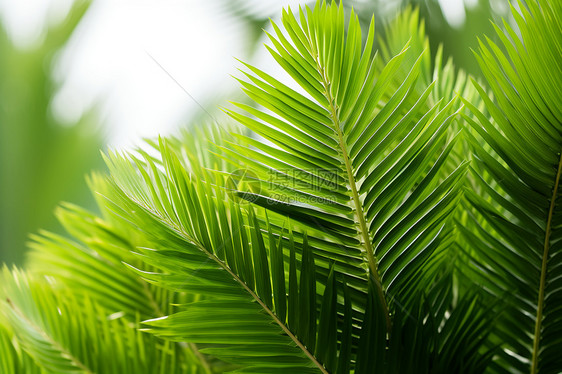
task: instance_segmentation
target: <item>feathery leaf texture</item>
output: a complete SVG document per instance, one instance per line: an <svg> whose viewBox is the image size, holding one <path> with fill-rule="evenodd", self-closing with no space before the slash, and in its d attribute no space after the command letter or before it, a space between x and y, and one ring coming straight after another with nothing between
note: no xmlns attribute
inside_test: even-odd
<svg viewBox="0 0 562 374"><path fill-rule="evenodd" d="M267 47L274 58L293 80L294 89L255 67L248 66L247 82L241 80L244 91L263 109L256 109L245 104L235 104L245 112L228 111L231 116L276 146L248 139L246 147L235 145L225 151L246 162L260 181L261 191L257 194L246 191L240 194L254 203L309 227L309 235L318 241L327 239L339 246L315 251L326 280L332 260L335 269L357 291L365 294L369 277L373 279L379 300L377 305L385 316L387 332L391 330L392 299L408 305L401 295L409 277L422 268L442 240L440 232L460 195L457 181L463 176L467 165L462 164L443 179L440 172L451 149L447 146L446 135L457 114L453 109L455 98L445 105L428 105L428 98L436 84L430 82L421 93L413 88L420 76L420 63L426 59L426 52L406 67L408 72L400 86L387 99L389 85L403 71L407 46L379 72L379 55L373 52L375 22L371 22L364 49L358 17L352 12L346 29L343 6L318 4L313 12L308 8L299 12L300 23L290 10L283 13L284 34L273 22L274 35L268 35L274 47ZM365 273L348 274L346 267L350 261L364 263ZM276 180L289 179L289 188L280 189Z"/></svg>
<svg viewBox="0 0 562 374"><path fill-rule="evenodd" d="M103 314L99 307L86 299L83 308L77 310L75 298L66 289L58 290L56 285L38 281L17 269L11 271L5 266L2 271L2 318L10 326L13 337L25 355L10 355L17 358L13 364L26 366L13 371L25 369L30 371L36 368L32 363L49 373L84 373L165 372L174 373L183 371L171 350L157 349L158 343L156 339L129 328L123 320L111 316L100 318ZM7 364L10 365L9 354ZM7 369L6 373L13 372ZM164 342L160 344L170 345Z"/></svg>
<svg viewBox="0 0 562 374"><path fill-rule="evenodd" d="M475 54L495 99L489 97L482 86L475 84L490 115L486 115L469 102L465 102L471 113L464 116L473 127L475 136L471 138L474 155L474 173L481 193L472 191L466 195L467 207L473 211L472 218L465 223L464 235L473 254L478 280L493 297L507 299L506 310L499 322L495 334L505 347L502 366L521 372L541 373L558 373L562 367L562 358L559 353L562 342L561 286L562 270L560 244L560 188L562 136L562 91L556 83L562 79L562 61L559 54L562 49L562 3L538 0L519 5L521 13L511 6L521 36L508 23L504 24L505 32L496 26L499 45L487 38L480 41L480 48Z"/></svg>
<svg viewBox="0 0 562 374"><path fill-rule="evenodd" d="M238 124L224 128L213 125L173 138L148 140L149 147L126 153L108 152L104 157L110 173L89 177L101 212L94 214L71 204L63 204L56 212L70 238L43 232L33 237L26 270L3 268L0 289L0 368L3 373L322 373L327 374L412 373L558 373L562 364L559 351L562 344L559 186L561 173L562 89L551 82L562 81L562 4L537 0L513 10L520 34L505 23L506 32L497 29L501 46L486 38L476 54L488 83L473 82L449 61L444 65L440 47L433 62L418 12L410 7L387 26L387 33L376 41L373 20L365 37L353 10L346 16L342 4L318 2L315 7L284 11L280 25L272 22L268 50L287 76L279 78L246 63L239 83L252 102L238 103L226 111Z"/></svg>

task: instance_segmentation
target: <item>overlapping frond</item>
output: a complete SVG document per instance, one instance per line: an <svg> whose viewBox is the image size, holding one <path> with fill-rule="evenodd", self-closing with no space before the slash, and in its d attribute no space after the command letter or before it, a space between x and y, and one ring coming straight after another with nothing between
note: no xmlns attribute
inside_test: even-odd
<svg viewBox="0 0 562 374"><path fill-rule="evenodd" d="M66 204L56 210L60 221L74 238L79 238L81 243L75 242L65 237L45 232L38 236L34 236L27 262L28 269L38 274L54 277L68 287L95 300L108 310L114 312L121 312L134 319L138 315L143 319L166 315L170 310L170 302L181 296L170 293L158 295L164 291L151 289L149 284L145 283L123 265L123 262L135 262L132 252L136 248L129 238L119 232L107 222L83 209L70 204Z"/></svg>
<svg viewBox="0 0 562 374"><path fill-rule="evenodd" d="M405 59L412 62L421 55L420 76L416 84L416 88L420 93L434 80L435 85L426 102L427 110L436 104L441 107L457 96L469 102L483 112L485 108L478 92L471 82L471 77L464 71L454 66L452 58L444 60L442 44L437 47L429 44L429 37L425 33L425 22L420 17L419 7L407 7L398 13L396 17L387 24L384 30L384 35L379 37L378 41L382 52L383 60L380 69L396 55L401 52L405 45L409 44ZM455 143L443 171L444 176L449 175L470 153L470 148L464 135ZM452 140L461 129L465 132L474 132L464 122L463 118L459 117L449 127L447 138ZM400 73L396 75L392 84L393 89L398 88L409 72L403 68ZM469 174L463 183L473 189L473 184ZM459 109L463 105L460 99L454 105L454 109ZM435 55L433 62L430 58Z"/></svg>
<svg viewBox="0 0 562 374"><path fill-rule="evenodd" d="M447 143L447 132L456 115L453 108L457 102L427 104L436 83L429 83L421 93L415 89L425 54L408 64L405 59L406 49L394 57L379 72L378 65L380 58L374 50L374 22L370 27L364 48L357 16L351 12L347 27L342 6L318 4L314 11L308 8L295 15L289 10L283 13L284 32L273 23L272 47L267 47L274 58L294 81L285 83L256 68L248 66L247 81L241 81L244 91L263 108L256 109L243 104L235 104L244 112L228 111L231 116L270 142L244 138L246 146L234 145L229 148L230 155L246 162L261 182L259 193L242 192L240 196L307 226L309 236L319 242L331 242L334 246L313 251L326 275L330 261L341 277L364 293L369 273L378 285L379 305L386 310L388 329L391 325L388 301L393 298L407 304L400 296L408 283L406 279L422 268L430 256L438 249L443 238L441 231L460 194L457 187L467 165L461 165L443 179L441 171L454 142ZM408 74L396 90L389 91L393 81L406 67ZM365 272L348 274L347 265L351 263L364 263Z"/></svg>
<svg viewBox="0 0 562 374"><path fill-rule="evenodd" d="M437 47L430 45L428 37L425 33L425 22L420 17L419 8L409 6L398 13L395 18L386 25L383 36L379 36L378 41L383 59L380 69L396 55L401 52L407 43L409 47L404 58L412 63L421 55L420 69L421 73L417 85L418 90L422 91L432 82L436 80L436 84L429 97L428 104L433 105L441 101L443 105L458 95L469 101L477 107L481 107L481 101L475 88L470 82L470 78L466 72L455 67L451 57L444 62L443 55L443 45ZM393 83L397 88L408 73L405 68ZM435 55L434 61L430 60L432 55ZM463 105L459 100L457 106Z"/></svg>
<svg viewBox="0 0 562 374"><path fill-rule="evenodd" d="M170 342L159 342L155 338L142 333L117 316L109 316L98 306L85 299L81 305L67 289L59 289L55 280L52 284L46 279L36 279L15 268L12 272L5 267L2 272L1 305L2 316L9 324L11 328L12 338L17 344L45 373L110 373L143 372L166 373L185 372L184 364L176 359L174 351L169 349Z"/></svg>
<svg viewBox="0 0 562 374"><path fill-rule="evenodd" d="M561 365L557 351L561 341L560 205L558 201L561 170L562 90L549 82L562 79L562 5L537 0L515 15L522 37L506 25L507 33L498 32L502 46L483 41L478 57L494 98L480 84L467 85L467 77L449 62L442 67L441 49L432 63L418 12L410 8L387 27L387 36L379 40L381 55L375 49L374 23L364 39L355 13L346 20L342 5L318 3L315 7L283 12L282 25L272 24L269 51L288 76L285 81L247 64L241 85L255 105L238 104L226 112L247 129L228 133L214 126L176 138L147 141L151 147L124 154L112 152L105 156L110 175L94 174L90 180L102 213L99 217L67 203L57 214L73 239L45 233L35 237L27 272L3 270L0 288L0 369L7 372L100 373L322 373L353 374L527 372L555 373ZM472 165L465 163L467 138L474 153ZM471 264L464 266L456 258L459 246ZM482 284L483 293L469 290L474 283ZM532 31L546 29L544 38ZM472 126L459 133L464 122Z"/></svg>
<svg viewBox="0 0 562 374"><path fill-rule="evenodd" d="M150 160L144 163L114 155L107 160L114 177L113 190L106 197L108 202L120 215L139 229L151 248L138 248L138 255L145 263L160 270L151 272L136 269L139 275L151 282L181 292L204 295L204 299L181 305L186 309L170 316L148 321L148 330L170 339L198 343L206 347L201 351L241 366L240 371L276 372L272 361L292 372L325 372L323 359L330 344L316 346L318 336L338 327L334 323L336 294L329 295L324 290L325 317L317 319L317 299L314 263L305 239L298 260L293 245L290 260L285 264L282 240L271 235L264 238L261 225L252 210L246 212L234 201L228 201L225 189L191 177L179 161L176 153L162 141L160 145L163 170L158 169ZM333 332L327 342L337 343L337 333Z"/></svg>
<svg viewBox="0 0 562 374"><path fill-rule="evenodd" d="M478 280L493 297L507 299L507 305L496 333L496 342L506 347L497 370L538 373L558 373L562 365L562 357L559 353L562 333L561 293L560 281L562 274L560 243L561 236L560 187L562 136L562 90L556 82L562 81L562 60L560 56L562 48L562 4L558 2L534 0L519 5L521 13L512 6L512 12L518 27L518 32L505 22L503 31L496 25L498 44L487 38L480 42L480 49L476 55L495 99L488 97L480 85L476 85L491 116L484 115L470 103L466 102L475 118L465 117L478 134L473 139L475 174L479 190L466 194L468 205L473 213L464 230L467 246L475 252L474 264L476 270L469 275Z"/></svg>
<svg viewBox="0 0 562 374"><path fill-rule="evenodd" d="M73 293L74 297L91 299L106 310L108 315L117 315L138 327L139 320L161 317L175 312L174 304L188 301L185 296L150 284L143 280L126 267L122 262L127 262L142 265L131 252L136 248L126 235L126 231L121 233L107 222L84 210L70 204L66 204L57 210L57 217L70 234L80 239L81 243L75 242L67 238L46 232L39 236L35 235L27 261L27 267L33 274L51 277ZM217 363L202 355L195 344L172 344L168 349L175 350L177 355L191 363L191 372L211 373L210 367L223 368Z"/></svg>

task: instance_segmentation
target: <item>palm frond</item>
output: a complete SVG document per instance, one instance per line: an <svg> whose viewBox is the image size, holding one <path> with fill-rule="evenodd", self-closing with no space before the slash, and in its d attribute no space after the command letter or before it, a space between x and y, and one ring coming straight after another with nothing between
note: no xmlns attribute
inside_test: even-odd
<svg viewBox="0 0 562 374"><path fill-rule="evenodd" d="M469 101L476 106L482 108L481 102L478 93L470 81L470 76L464 71L455 67L451 57L447 61L443 61L443 46L439 44L438 48L429 44L429 39L425 32L425 22L420 17L419 7L408 6L397 14L395 18L386 25L383 36L379 36L378 41L383 59L382 67L403 50L405 45L409 46L405 58L411 66L420 55L421 56L420 71L420 78L417 83L417 89L421 92L435 80L436 84L429 97L428 104L432 106L441 101L443 105L458 95ZM399 86L408 73L407 69L402 68L401 73L393 83L395 87ZM435 56L432 62L431 56ZM461 106L460 100L457 105Z"/></svg>
<svg viewBox="0 0 562 374"><path fill-rule="evenodd" d="M81 244L64 237L46 232L39 236L35 236L27 261L27 269L36 275L47 276L55 279L67 289L71 291L74 297L91 299L106 310L108 315L115 314L137 326L139 320L160 317L173 313L175 309L174 304L187 301L185 296L150 284L141 279L122 263L126 261L142 266L132 253L136 247L127 237L126 232L120 233L108 223L86 211L70 204L66 204L57 210L57 216L65 228L76 238L80 238ZM195 344L178 344L168 347L176 351L176 355L182 357L194 367L199 363L199 372L210 373L211 359L201 354ZM216 368L224 368L217 361L211 364Z"/></svg>
<svg viewBox="0 0 562 374"><path fill-rule="evenodd" d="M480 49L476 55L495 99L490 98L480 85L476 85L489 112L490 118L466 101L475 118L465 117L478 134L472 138L475 166L474 171L481 193L472 192L467 194L468 206L474 211L463 232L468 246L473 252L473 263L478 270L471 273L493 297L507 298L507 305L496 334L496 341L501 341L505 348L497 369L503 372L502 365L518 372L555 373L562 367L562 359L558 352L562 333L559 301L562 294L559 285L562 276L560 262L560 224L559 189L562 166L560 159L562 140L562 114L559 103L562 99L562 90L554 83L562 80L562 64L560 57L562 42L562 7L561 3L538 0L520 4L521 14L512 6L512 13L517 22L519 34L505 22L503 31L496 25L499 45L488 39L480 42Z"/></svg>
<svg viewBox="0 0 562 374"><path fill-rule="evenodd" d="M18 346L29 355L38 366L50 373L143 372L158 372L162 370L172 373L185 371L184 363L177 361L174 351L169 349L170 342L159 342L152 337L141 333L117 316L109 316L97 305L85 300L82 308L71 293L63 289L57 289L57 284L48 282L45 278L39 279L32 277L17 269L11 271L4 267L2 272L1 305L3 318L8 321Z"/></svg>
<svg viewBox="0 0 562 374"><path fill-rule="evenodd" d="M283 13L284 32L274 23L275 35L268 35L273 45L267 49L293 80L292 87L256 68L248 66L247 81L241 81L244 90L262 109L236 104L244 112L228 111L231 116L273 144L246 139L246 147L231 145L229 155L245 161L261 182L260 194L243 191L240 195L261 206L307 226L309 237L334 244L333 248L313 251L325 276L331 261L344 280L364 294L369 274L374 278L380 306L386 311L387 329L391 326L389 299L394 299L405 305L409 301L401 299L405 279L424 265L444 237L439 234L459 196L457 187L467 165L461 165L443 179L440 171L452 147L447 146L446 135L451 123L456 117L454 100L446 104L428 105L428 99L436 83L431 83L420 93L414 88L420 77L420 66L426 54L407 65L405 50L391 59L380 72L377 66L380 58L372 49L374 42L374 22L370 28L365 45L362 49L361 29L356 15L351 13L347 28L342 6L318 4L314 11L308 8L295 16L290 10ZM358 276L364 280L357 283L357 274L348 274L346 264L362 262L368 270ZM389 91L391 83L406 67L408 74L396 90Z"/></svg>
<svg viewBox="0 0 562 374"><path fill-rule="evenodd" d="M37 274L54 277L71 289L95 299L99 303L111 312L122 312L134 319L138 314L143 319L161 316L168 312L169 303L158 303L148 285L127 269L122 262L135 260L131 252L136 248L127 237L98 217L76 206L66 204L57 210L57 216L66 229L76 238L80 238L82 243L75 242L65 237L45 232L40 236L35 236L27 262L28 269ZM170 300L174 300L175 294L163 295Z"/></svg>
<svg viewBox="0 0 562 374"><path fill-rule="evenodd" d="M281 240L269 239L269 254L262 233L262 227L252 211L247 215L236 202L228 202L223 189L190 177L179 161L175 152L162 141L160 147L165 173L149 161L145 163L111 154L107 161L114 178L113 189L105 198L124 217L139 229L153 248L138 248L139 255L145 263L161 270L153 272L136 269L139 274L149 281L181 292L205 295L204 299L186 304L185 311L147 322L151 330L160 336L180 341L185 340L206 346L202 351L239 365L245 370L270 370L272 360L277 360L280 365L286 361L286 371L309 367L310 371L325 372L324 367L315 355L317 333L326 329L317 328L314 261L305 249L298 262L294 251L290 267L286 269ZM280 291L273 296L273 288ZM138 172L138 167L144 168L144 172ZM258 357L256 351L262 352Z"/></svg>
<svg viewBox="0 0 562 374"><path fill-rule="evenodd" d="M146 141L149 146L126 153L110 152L104 156L110 175L95 174L89 179L101 212L100 216L66 203L56 214L73 239L44 232L34 237L27 272L3 269L0 296L0 368L8 372L90 373L101 372L219 373L433 373L534 372L555 372L559 366L560 300L558 193L561 172L559 88L546 83L562 76L562 63L555 58L562 47L562 6L539 0L516 15L522 38L510 28L498 35L503 44L481 43L479 59L491 89L467 85L468 77L449 62L443 66L441 48L433 62L417 11L411 7L388 26L386 37L379 38L380 52L376 51L374 20L365 39L354 11L346 18L342 4L318 2L315 7L283 12L282 25L272 24L269 52L289 77L277 78L247 63L240 83L253 105L238 103L226 113L245 127L228 132L213 125L175 138ZM504 302L492 302L514 290L518 293ZM531 31L541 27L548 31L544 40ZM474 153L471 165L466 160L469 144ZM542 67L541 74L530 76L531 67ZM469 289L476 283L482 285L482 292Z"/></svg>

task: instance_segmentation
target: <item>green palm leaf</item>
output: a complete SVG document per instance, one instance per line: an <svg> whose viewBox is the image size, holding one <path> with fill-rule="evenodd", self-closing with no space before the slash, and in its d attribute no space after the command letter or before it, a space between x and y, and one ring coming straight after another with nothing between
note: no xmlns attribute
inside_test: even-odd
<svg viewBox="0 0 562 374"><path fill-rule="evenodd" d="M443 46L441 45L430 53L430 47L429 39L425 32L425 22L420 17L419 8L409 6L404 9L391 21L386 25L383 36L379 36L378 40L384 62L379 69L384 68L384 64L390 62L394 56L400 53L406 44L410 45L405 58L408 63L403 65L401 72L396 78L393 84L396 89L407 75L408 71L405 67L414 63L418 57L422 55L420 64L421 74L416 86L421 93L432 81L436 80L436 86L429 96L428 109L440 101L443 105L458 95L469 101L476 106L481 107L481 101L475 88L470 83L470 77L464 70L455 68L452 58L443 62ZM434 61L430 61L432 54L436 55ZM458 102L458 107L463 103Z"/></svg>
<svg viewBox="0 0 562 374"><path fill-rule="evenodd" d="M2 373L13 373L38 374L42 373L41 369L21 347L14 343L14 338L13 334L9 329L9 324L3 321L0 325L0 356L2 359L0 362L0 369Z"/></svg>
<svg viewBox="0 0 562 374"><path fill-rule="evenodd" d="M293 372L326 372L318 357L325 357L323 345L315 351L318 332L337 328L331 322L335 317L335 294L325 298L324 316L317 322L314 260L307 250L306 239L303 244L302 257L297 260L293 244L291 257L287 267L283 253L283 242L270 235L266 239L269 244L269 253L264 240L260 223L251 209L248 216L236 202L227 202L224 190L191 178L181 164L176 153L162 142L160 148L165 174L149 160L144 164L114 155L107 159L115 179L106 197L110 205L136 227L151 228L142 232L146 243L152 243L153 248L138 248L138 256L147 264L161 270L151 272L135 269L142 277L156 284L189 294L204 295L203 300L182 304L184 310L170 316L147 321L147 330L165 338L202 344L204 352L241 366L240 370L268 372L276 372L271 367L274 361ZM334 346L337 341L335 332L329 336ZM137 167L145 169L138 178ZM273 289L278 290L274 298Z"/></svg>
<svg viewBox="0 0 562 374"><path fill-rule="evenodd" d="M165 316L174 312L173 304L186 301L185 296L151 285L140 278L124 265L124 261L142 266L138 260L131 253L135 247L128 238L132 238L131 234L125 231L121 233L108 223L86 211L70 204L65 204L64 208L59 208L56 213L60 221L73 236L80 239L83 245L66 238L50 233L45 233L41 236L35 236L27 262L28 269L35 274L51 277L62 283L77 297L91 299L108 311L108 315L118 315L132 323L138 324L138 320ZM207 358L202 355L195 344L172 345L177 355L183 357L194 366L198 363L201 374L212 372ZM222 366L214 361L212 365L217 368Z"/></svg>
<svg viewBox="0 0 562 374"><path fill-rule="evenodd" d="M521 35L505 23L505 32L496 27L500 46L488 39L481 41L477 58L493 93L494 100L487 96L481 86L476 85L490 113L489 118L467 102L475 118L466 117L478 134L473 140L476 178L481 194L476 192L467 194L468 206L473 208L473 216L466 224L464 232L468 247L474 252L478 280L492 296L505 298L509 294L506 309L498 327L496 342L501 341L505 348L500 364L519 372L544 373L558 373L562 365L562 359L559 354L562 332L560 305L561 290L560 241L560 228L559 188L562 165L560 158L562 123L560 107L562 92L554 82L562 80L562 64L560 57L562 42L562 5L558 2L539 1L528 1L528 8L520 3L521 13L511 8ZM482 139L488 145L482 146Z"/></svg>
<svg viewBox="0 0 562 374"><path fill-rule="evenodd" d="M315 260L306 235L298 237L289 231L282 237L274 233L271 225L265 226L252 208L227 199L225 189L189 177L172 149L160 142L163 170L155 169L148 161L143 172L135 172L141 164L131 155L126 157L110 155L108 163L113 176L105 190L106 203L119 217L137 230L142 238L140 242L151 243L152 247L137 247L137 256L155 272L130 267L148 281L156 285L189 295L204 295L200 299L180 304L177 312L171 315L146 321L144 330L167 340L196 343L201 352L239 366L237 372L319 372L356 373L367 372L375 366L391 374L396 367L406 371L400 352L417 348L418 358L428 349L432 352L426 363L419 371L429 373L432 367L441 366L457 372L480 372L489 358L476 354L488 330L487 320L469 299L459 302L446 323L453 331L442 336L436 333L436 328L444 322L443 316L437 305L443 302L443 287L435 287L439 292L424 299L417 295L415 314L399 310L393 327L391 345L387 350L385 317L380 306L375 283L371 280L367 297L367 309L364 316L359 313L346 283L339 281L332 265L326 282L316 280ZM446 340L465 342L439 354L433 347L447 347ZM172 187L154 192L152 186L161 184ZM157 170L158 175L150 175L146 170ZM413 356L409 363L416 366L418 362ZM471 310L459 306L469 303ZM474 334L461 334L467 329ZM413 335L412 328L421 329Z"/></svg>
<svg viewBox="0 0 562 374"><path fill-rule="evenodd" d="M46 281L34 278L18 270L10 271L4 267L2 274L1 304L3 317L11 327L14 338L19 345L45 373L81 373L170 372L182 372L186 369L178 362L173 351L169 349L169 343L163 342L159 343L153 338L142 334L117 317L109 316L98 306L85 300L82 308L73 295L66 290L57 289L57 284L50 284Z"/></svg>
<svg viewBox="0 0 562 374"><path fill-rule="evenodd" d="M267 49L293 80L290 86L249 65L248 82L242 81L243 89L262 109L236 104L244 113L229 111L230 115L274 145L243 137L247 147L233 145L224 152L247 163L261 181L261 193L243 192L239 194L257 204L306 225L313 243L332 242L332 247L313 250L325 279L330 263L334 260L334 269L358 292L364 293L369 275L374 279L379 300L378 305L385 311L387 330L391 329L391 310L389 300L394 299L406 306L409 301L400 294L406 294L406 279L424 266L443 238L440 233L459 195L456 189L467 165L462 165L444 178L440 172L451 150L446 140L448 130L456 115L452 109L456 102L427 104L435 83L425 86L422 93L414 89L420 77L420 64L426 54L407 65L404 51L392 58L380 72L377 66L380 62L376 52L373 56L374 27L372 23L363 49L360 27L356 15L352 12L346 29L342 6L318 4L314 10L301 10L297 17L289 11L283 14L284 33L274 23L275 36L269 34L273 47ZM358 274L348 272L348 263L364 263L368 271ZM404 69L409 71L399 87L389 91ZM279 188L286 180L290 188Z"/></svg>
<svg viewBox="0 0 562 374"><path fill-rule="evenodd" d="M491 303L486 296L506 291L507 282L497 281L513 264L496 253L480 251L502 242L502 238L537 241L531 234L512 229L519 223L498 223L489 217L522 211L529 227L541 225L529 212L541 212L541 202L520 207L509 195L511 179L494 182L490 176L509 175L507 167L519 161L492 123L465 132L480 160L471 168L488 172L465 179L468 163L463 161L465 140L459 130L461 102L450 87L457 87L474 116L462 115L463 122L488 121L472 99L464 74L457 75L450 63L442 70L439 54L432 69L422 32L409 44L401 38L420 23L416 12L407 13L388 28L396 32L382 43L382 58L374 50L374 26L372 22L364 46L357 15L345 18L342 6L318 3L315 8L283 13L283 29L273 23L270 52L290 78L282 80L248 64L242 85L255 105L237 104L238 109L227 112L248 129L227 134L216 127L177 138L147 142L154 149L105 156L110 176L94 175L91 180L101 211L101 217L67 204L57 214L74 240L47 233L35 237L28 264L33 275L4 270L5 283L0 289L2 308L0 351L11 358L6 367L20 367L27 356L49 372L120 372L373 373L483 373L489 365L499 338L506 337L507 345L518 343L505 332L514 319L499 317L499 330L490 336L491 323L504 305ZM537 178L524 193L544 193L542 170L530 159L518 166L525 181ZM462 203L473 206L469 216L456 214L460 232L474 242L474 249L457 239L452 217ZM460 275L457 246L466 249L462 255L485 268L478 276L473 266ZM485 296L467 291L462 275L487 285ZM478 189L462 198L462 185L477 183ZM507 308L510 313L526 302L524 296ZM494 364L508 360L504 350Z"/></svg>

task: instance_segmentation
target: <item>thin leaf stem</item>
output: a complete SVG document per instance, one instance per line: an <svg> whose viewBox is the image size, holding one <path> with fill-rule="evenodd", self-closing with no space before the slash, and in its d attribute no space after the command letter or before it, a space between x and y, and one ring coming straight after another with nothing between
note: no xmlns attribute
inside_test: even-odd
<svg viewBox="0 0 562 374"><path fill-rule="evenodd" d="M561 153L559 163L548 214L545 235L543 251L541 272L539 288L539 293L537 305L537 311L535 323L534 339L533 344L532 359L531 374L537 374L538 372L539 349L543 314L544 298L546 282L547 267L550 245L550 239L552 228L552 223L560 179L562 172L562 151Z"/></svg>

